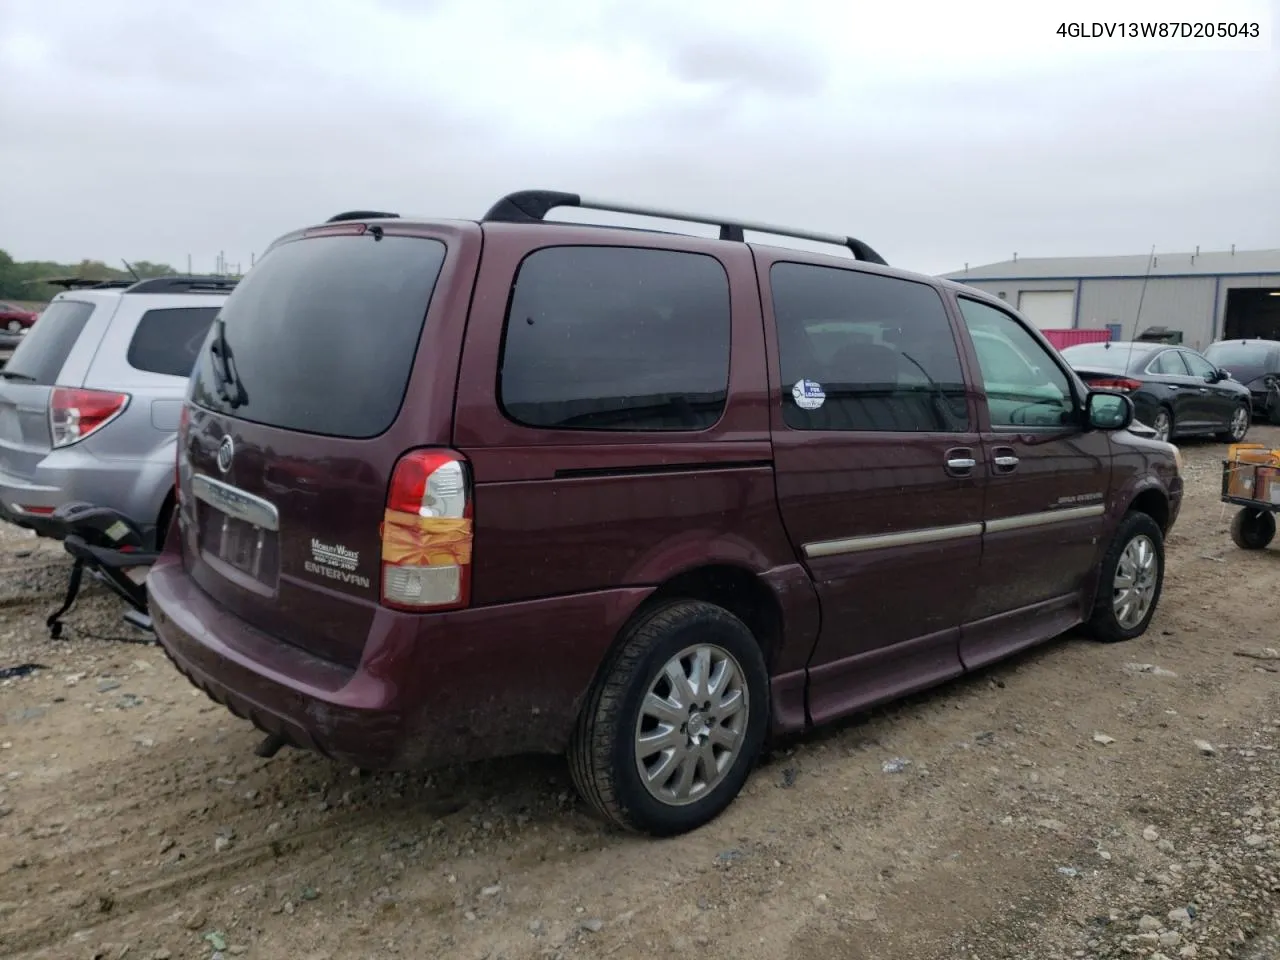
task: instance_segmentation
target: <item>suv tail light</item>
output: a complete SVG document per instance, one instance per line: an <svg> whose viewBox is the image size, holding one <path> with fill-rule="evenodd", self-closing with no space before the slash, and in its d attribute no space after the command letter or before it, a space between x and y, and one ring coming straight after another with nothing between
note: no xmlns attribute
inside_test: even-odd
<svg viewBox="0 0 1280 960"><path fill-rule="evenodd" d="M1127 393L1139 390L1143 385L1142 381L1130 378L1109 378L1097 379L1090 382L1090 386L1101 389L1115 390Z"/></svg>
<svg viewBox="0 0 1280 960"><path fill-rule="evenodd" d="M456 609L469 604L473 530L470 468L462 455L451 451L417 450L403 455L393 471L381 530L382 566L381 597L385 606L412 611Z"/></svg>
<svg viewBox="0 0 1280 960"><path fill-rule="evenodd" d="M75 388L54 387L50 397L49 410L52 444L55 449L76 443L98 430L117 416L124 410L129 400L129 394Z"/></svg>

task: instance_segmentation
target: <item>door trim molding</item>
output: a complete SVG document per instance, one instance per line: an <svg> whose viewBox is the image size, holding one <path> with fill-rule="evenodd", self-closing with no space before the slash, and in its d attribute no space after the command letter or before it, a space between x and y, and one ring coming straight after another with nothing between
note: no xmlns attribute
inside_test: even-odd
<svg viewBox="0 0 1280 960"><path fill-rule="evenodd" d="M1101 504L1057 509L1028 514L1015 515L984 522L985 532L998 533L1033 528L1052 524L1102 516L1105 512L1105 506Z"/></svg>
<svg viewBox="0 0 1280 960"><path fill-rule="evenodd" d="M892 547L918 545L981 536L984 524L976 522L951 526L917 529L894 533L869 535L815 542L804 544L802 548L807 558L816 558L849 554Z"/></svg>
<svg viewBox="0 0 1280 960"><path fill-rule="evenodd" d="M1102 503L1005 517L989 521L910 530L892 533L867 535L806 543L802 547L805 557L809 559L837 556L890 548L938 543L979 536L985 533L1002 533L1103 516L1106 509Z"/></svg>

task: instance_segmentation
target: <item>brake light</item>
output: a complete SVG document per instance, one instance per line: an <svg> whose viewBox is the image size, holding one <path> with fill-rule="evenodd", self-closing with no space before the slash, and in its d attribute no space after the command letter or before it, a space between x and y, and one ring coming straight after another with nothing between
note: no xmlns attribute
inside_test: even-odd
<svg viewBox="0 0 1280 960"><path fill-rule="evenodd" d="M1090 385L1094 388L1115 390L1127 393L1136 391L1143 386L1142 381L1129 378L1104 378L1091 381Z"/></svg>
<svg viewBox="0 0 1280 960"><path fill-rule="evenodd" d="M382 603L393 608L416 611L454 609L469 604L473 532L471 481L469 467L462 455L451 451L417 450L403 455L393 471L380 533L382 549Z"/></svg>
<svg viewBox="0 0 1280 960"><path fill-rule="evenodd" d="M129 395L105 391L57 387L51 392L49 409L52 443L55 448L68 446L82 440L108 423L124 410L129 400Z"/></svg>

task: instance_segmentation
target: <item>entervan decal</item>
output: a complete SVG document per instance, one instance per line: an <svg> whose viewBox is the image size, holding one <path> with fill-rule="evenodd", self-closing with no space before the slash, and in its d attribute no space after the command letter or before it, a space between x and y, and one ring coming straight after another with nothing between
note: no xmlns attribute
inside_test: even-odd
<svg viewBox="0 0 1280 960"><path fill-rule="evenodd" d="M368 589L371 584L370 579L355 572L359 563L359 552L350 550L339 544L327 544L313 538L310 543L312 559L304 561L304 568L307 572L345 583L353 584Z"/></svg>

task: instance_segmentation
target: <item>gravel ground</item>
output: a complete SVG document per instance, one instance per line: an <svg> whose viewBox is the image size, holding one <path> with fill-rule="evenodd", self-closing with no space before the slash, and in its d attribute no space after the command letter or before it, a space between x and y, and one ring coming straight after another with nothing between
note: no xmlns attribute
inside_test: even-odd
<svg viewBox="0 0 1280 960"><path fill-rule="evenodd" d="M42 619L58 602L68 568L60 548L9 528L0 531L0 667L41 664L27 676L0 681L0 955L27 958L423 958L732 957L1010 960L1131 957L1280 958L1280 696L1280 550L1245 554L1227 536L1231 512L1217 501L1219 445L1187 444L1189 498L1169 545L1169 569L1162 605L1146 637L1111 647L1068 636L993 669L887 709L778 746L724 817L694 835L660 842L619 835L587 816L557 758L529 758L408 775L363 776L290 749L267 762L253 756L256 732L187 686L155 648L124 624L114 598L91 590L70 617L66 640L49 640ZM1280 429L1256 428L1253 438L1280 447Z"/></svg>

